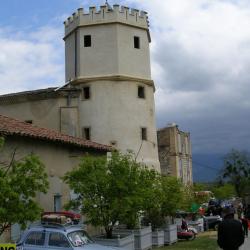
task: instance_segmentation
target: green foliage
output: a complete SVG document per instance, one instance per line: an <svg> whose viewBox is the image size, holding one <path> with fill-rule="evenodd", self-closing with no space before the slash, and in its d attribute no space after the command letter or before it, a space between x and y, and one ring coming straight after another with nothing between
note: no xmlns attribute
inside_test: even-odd
<svg viewBox="0 0 250 250"><path fill-rule="evenodd" d="M241 152L237 150L232 150L230 153L225 156L224 161L224 167L220 175L221 181L225 181L232 184L235 188L236 194L239 197L244 197L246 189L246 184L249 182L250 178L250 164L249 155L245 152Z"/></svg>
<svg viewBox="0 0 250 250"><path fill-rule="evenodd" d="M191 186L187 186L183 187L183 197L181 202L180 209L186 211L191 211L192 204L195 203L195 199L193 187Z"/></svg>
<svg viewBox="0 0 250 250"><path fill-rule="evenodd" d="M0 137L0 149L3 147L4 143L4 138L2 137Z"/></svg>
<svg viewBox="0 0 250 250"><path fill-rule="evenodd" d="M95 226L104 226L108 238L112 237L112 231L115 224L117 222L123 223L130 227L136 227L138 223L139 211L142 210L145 203L145 198L150 196L149 190L152 185L151 181L156 172L150 171L135 161L131 155L122 155L118 153L113 153L110 159L107 160L105 157L93 157L89 156L84 158L79 165L79 167L67 173L63 179L75 193L79 194L79 199L70 202L67 206L67 208L81 206L82 213L87 216L88 220L87 223L90 223Z"/></svg>
<svg viewBox="0 0 250 250"><path fill-rule="evenodd" d="M34 200L37 192L41 192L46 193L48 186L47 174L45 172L45 168L44 166L37 156L32 154L19 161L15 161L14 156L9 165L0 164L0 190L1 188L0 197L1 204L0 207L0 236L12 223L18 223L24 226L27 221L34 221L40 214L41 210L38 205Z"/></svg>
<svg viewBox="0 0 250 250"><path fill-rule="evenodd" d="M212 191L217 199L229 199L235 196L236 194L235 189L233 185L229 183L226 183L226 184L218 186L213 187L212 190Z"/></svg>
<svg viewBox="0 0 250 250"><path fill-rule="evenodd" d="M162 210L164 215L173 216L176 212L177 209L180 208L181 205L184 197L184 193L183 186L181 182L181 181L174 177L168 176L166 177L162 177L162 190L164 195L163 199Z"/></svg>

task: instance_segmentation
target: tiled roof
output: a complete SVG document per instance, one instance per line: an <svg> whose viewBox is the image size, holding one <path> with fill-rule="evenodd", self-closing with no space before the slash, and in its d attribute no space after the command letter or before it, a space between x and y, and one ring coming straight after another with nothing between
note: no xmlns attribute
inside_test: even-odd
<svg viewBox="0 0 250 250"><path fill-rule="evenodd" d="M51 129L44 128L38 127L22 121L1 115L0 116L0 135L15 135L19 136L32 138L54 142L60 143L68 145L71 145L82 148L86 148L103 151L111 151L112 147L105 145L99 144L94 142L71 136L63 134Z"/></svg>

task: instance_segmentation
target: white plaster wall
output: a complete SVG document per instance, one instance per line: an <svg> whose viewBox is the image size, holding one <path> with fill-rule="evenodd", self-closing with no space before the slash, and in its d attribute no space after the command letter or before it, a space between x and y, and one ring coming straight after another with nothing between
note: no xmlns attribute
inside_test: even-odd
<svg viewBox="0 0 250 250"><path fill-rule="evenodd" d="M118 73L118 65L117 42L117 25L113 24L114 25L102 25L90 27L83 27L78 30L79 38L79 73L78 77L89 77L116 74ZM84 47L84 35L91 35L92 47Z"/></svg>
<svg viewBox="0 0 250 250"><path fill-rule="evenodd" d="M65 65L65 74L66 82L70 80L75 78L75 35L73 32L72 34L68 36L68 37L65 41L65 61L67 62Z"/></svg>
<svg viewBox="0 0 250 250"><path fill-rule="evenodd" d="M150 58L149 47L149 43L148 36L146 30L140 29L136 27L132 27L118 24L118 30L117 28L118 50L119 74L142 78L145 79L151 79ZM140 49L134 48L134 36L140 37Z"/></svg>
<svg viewBox="0 0 250 250"><path fill-rule="evenodd" d="M48 128L60 131L60 107L67 107L67 99L62 97L61 98L57 98L53 98L44 100L32 101L27 101L5 105L0 105L0 114L4 115L21 120L22 121L28 120L32 120L34 125L41 127ZM78 103L74 100L72 100L72 106L73 106ZM79 131L76 132L79 133Z"/></svg>
<svg viewBox="0 0 250 250"><path fill-rule="evenodd" d="M116 141L118 149L125 153L127 150L131 150L136 154L138 154L138 160L144 162L149 166L153 166L159 171L159 166L156 131L155 126L155 113L154 106L153 87L144 85L146 98L142 99L137 97L137 91L138 85L143 85L135 82L111 81L97 81L90 84L91 92L91 99L82 101L79 98L79 107L80 127L91 127L91 140L94 141L105 144L110 144L111 141ZM142 141L141 139L141 127L147 127L148 141Z"/></svg>
<svg viewBox="0 0 250 250"><path fill-rule="evenodd" d="M77 41L78 61L77 72L77 77L88 77L112 75L124 75L146 79L151 79L149 45L148 37L146 30L121 24L109 24L107 25L102 25L82 27L78 29ZM66 38L66 81L73 79L75 74L74 69L75 60L74 53L75 53L74 46L75 48L74 34L72 34ZM92 47L84 47L84 35L91 35L92 43ZM134 36L140 37L140 49L134 49Z"/></svg>

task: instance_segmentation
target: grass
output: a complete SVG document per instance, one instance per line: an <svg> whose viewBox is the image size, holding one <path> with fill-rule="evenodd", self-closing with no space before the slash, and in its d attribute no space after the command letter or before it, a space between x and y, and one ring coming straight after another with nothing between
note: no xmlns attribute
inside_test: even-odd
<svg viewBox="0 0 250 250"><path fill-rule="evenodd" d="M217 243L217 232L215 231L210 231L202 233L201 233L192 241L182 240L170 246L166 246L161 248L157 248L160 250L214 250L219 249Z"/></svg>

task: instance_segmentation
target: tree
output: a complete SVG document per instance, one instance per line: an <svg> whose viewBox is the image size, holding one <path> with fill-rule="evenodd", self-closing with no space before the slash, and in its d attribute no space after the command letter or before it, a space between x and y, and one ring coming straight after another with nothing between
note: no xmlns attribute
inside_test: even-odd
<svg viewBox="0 0 250 250"><path fill-rule="evenodd" d="M161 180L162 186L162 191L164 195L163 199L162 210L164 215L167 215L173 217L178 209L180 208L183 200L184 194L183 185L180 180L175 177L169 176L163 176Z"/></svg>
<svg viewBox="0 0 250 250"><path fill-rule="evenodd" d="M83 158L79 166L66 174L63 179L75 193L79 195L78 199L70 201L66 208L72 208L80 207L82 213L89 219L85 222L97 226L104 226L107 238L112 238L112 232L114 227L117 222L124 223L131 227L135 227L138 221L139 211L142 211L145 203L145 198L151 185L150 183L151 178L154 174L154 172L147 169L142 165L136 162L131 155L123 155L119 153L113 153L110 159L103 157L96 157L88 156Z"/></svg>
<svg viewBox="0 0 250 250"><path fill-rule="evenodd" d="M20 160L15 160L15 152L13 152L12 158L8 164L4 163L0 163L0 202L1 200L0 209L0 235L8 228L12 225L10 224L18 223L22 225L20 226L25 226L27 221L34 221L40 214L41 210L38 205L34 200L37 192L41 192L46 193L48 186L47 174L45 172L45 167L36 155L32 154L28 155L24 159ZM0 138L0 141L3 147L4 142L3 138Z"/></svg>
<svg viewBox="0 0 250 250"><path fill-rule="evenodd" d="M221 172L220 177L221 181L225 181L232 184L235 188L236 194L239 197L243 197L246 185L250 179L250 166L249 155L245 152L238 151L233 149L232 151L225 156L224 161L224 166Z"/></svg>
<svg viewBox="0 0 250 250"><path fill-rule="evenodd" d="M224 199L229 199L235 196L236 194L235 189L233 185L229 183L225 183L224 185L214 186L212 189L212 191L217 199L223 200Z"/></svg>

